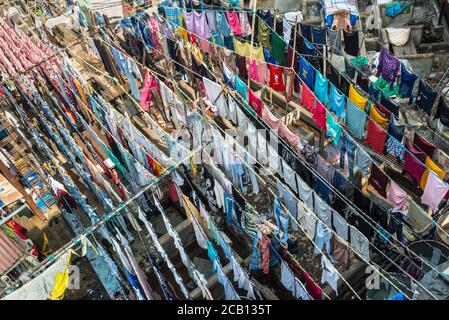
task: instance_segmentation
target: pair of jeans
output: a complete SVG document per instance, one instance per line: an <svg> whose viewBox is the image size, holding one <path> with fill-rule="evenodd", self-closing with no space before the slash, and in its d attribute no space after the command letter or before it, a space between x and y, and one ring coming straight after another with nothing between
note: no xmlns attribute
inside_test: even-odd
<svg viewBox="0 0 449 320"><path fill-rule="evenodd" d="M340 157L340 168L344 169L345 163L345 156L347 152L348 160L349 177L352 182L354 182L354 172L353 174L354 169L355 147L356 147L354 142L350 137L350 136L345 133L343 136Z"/></svg>

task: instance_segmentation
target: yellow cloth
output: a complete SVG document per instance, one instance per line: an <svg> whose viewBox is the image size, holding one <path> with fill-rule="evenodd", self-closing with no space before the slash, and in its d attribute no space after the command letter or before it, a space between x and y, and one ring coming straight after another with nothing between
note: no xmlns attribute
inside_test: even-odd
<svg viewBox="0 0 449 320"><path fill-rule="evenodd" d="M255 47L257 46L253 46L253 49L251 55L252 59L261 62L265 62L265 59L263 51L263 47L261 46Z"/></svg>
<svg viewBox="0 0 449 320"><path fill-rule="evenodd" d="M178 28L178 33L182 40L183 39L186 43L189 42L188 39L188 32L186 30L179 27Z"/></svg>
<svg viewBox="0 0 449 320"><path fill-rule="evenodd" d="M234 38L234 46L235 52L241 56L245 57L249 57L250 53L250 47L249 43L245 42L241 42L238 40Z"/></svg>
<svg viewBox="0 0 449 320"><path fill-rule="evenodd" d="M77 79L75 78L77 77L72 77L73 82L77 90L80 95L81 99L86 106L90 105L89 104L86 97L85 93L81 85Z"/></svg>
<svg viewBox="0 0 449 320"><path fill-rule="evenodd" d="M388 123L388 119L383 117L378 111L373 104L370 108L370 117L378 124L384 129L387 129Z"/></svg>
<svg viewBox="0 0 449 320"><path fill-rule="evenodd" d="M63 273L57 272L55 276L55 282L52 290L50 293L50 299L53 300L62 300L64 297L64 295L69 283L69 273L68 268L70 264L71 257L70 253L67 259L66 266L66 267Z"/></svg>
<svg viewBox="0 0 449 320"><path fill-rule="evenodd" d="M368 98L365 98L358 93L352 84L350 85L349 94L349 99L358 107L362 110L364 111L366 107L367 99Z"/></svg>
<svg viewBox="0 0 449 320"><path fill-rule="evenodd" d="M427 169L425 171L422 176L420 183L420 187L423 191L424 190L426 185L429 174L429 170L430 169L431 170L436 174L442 179L444 179L446 175L446 173L433 162L429 156L427 156L426 159L425 164L429 169Z"/></svg>
<svg viewBox="0 0 449 320"><path fill-rule="evenodd" d="M49 252L48 247L47 249L48 245L48 239L45 232L43 234L43 240L42 249L41 251L42 255L47 256Z"/></svg>

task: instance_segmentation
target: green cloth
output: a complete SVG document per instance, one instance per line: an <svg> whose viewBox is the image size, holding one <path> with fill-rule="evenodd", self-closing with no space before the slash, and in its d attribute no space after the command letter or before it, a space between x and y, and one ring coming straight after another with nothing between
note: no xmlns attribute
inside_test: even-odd
<svg viewBox="0 0 449 320"><path fill-rule="evenodd" d="M112 152L106 145L103 141L100 140L101 145L103 149L107 155L119 170L125 178L126 176L127 178L127 174L125 170L125 169L120 162L115 156Z"/></svg>
<svg viewBox="0 0 449 320"><path fill-rule="evenodd" d="M237 92L241 95L245 102L248 102L248 89L245 83L237 76L236 75L236 79L235 84Z"/></svg>
<svg viewBox="0 0 449 320"><path fill-rule="evenodd" d="M393 89L390 89L390 83L381 77L374 83L375 87L376 87L382 91L386 97L390 97L394 95L398 96L399 94L399 88L397 84L394 84Z"/></svg>
<svg viewBox="0 0 449 320"><path fill-rule="evenodd" d="M16 238L16 234L14 232L10 227L6 226L2 226L1 229L2 230L11 238L14 239Z"/></svg>
<svg viewBox="0 0 449 320"><path fill-rule="evenodd" d="M331 113L327 112L326 123L327 136L331 138L332 138L334 144L337 145L341 136L342 127L336 122Z"/></svg>
<svg viewBox="0 0 449 320"><path fill-rule="evenodd" d="M270 29L262 19L258 18L258 40L262 46L267 48L271 49L270 37L271 31Z"/></svg>
<svg viewBox="0 0 449 320"><path fill-rule="evenodd" d="M285 63L285 49L287 44L285 43L283 38L282 38L275 32L274 31L271 35L271 39L272 49L271 53L273 58L276 60L279 65L284 65Z"/></svg>
<svg viewBox="0 0 449 320"><path fill-rule="evenodd" d="M359 57L353 58L351 59L351 63L359 70L364 65L368 65L368 59L366 57L360 56Z"/></svg>

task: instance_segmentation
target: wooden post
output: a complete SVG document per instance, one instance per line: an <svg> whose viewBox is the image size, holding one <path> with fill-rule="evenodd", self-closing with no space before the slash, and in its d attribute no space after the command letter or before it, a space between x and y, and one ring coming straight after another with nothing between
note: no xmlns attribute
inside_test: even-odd
<svg viewBox="0 0 449 320"><path fill-rule="evenodd" d="M296 15L295 20L294 28L294 32L293 37L294 35L293 44L293 52L292 59L290 67L290 68L294 75L295 74L294 71L294 67L296 52L296 43L297 31L298 15ZM286 99L286 104L285 106L287 112L288 110L288 102ZM295 80L295 76L294 76L292 85L294 86ZM287 45L287 49L289 46L289 42Z"/></svg>
<svg viewBox="0 0 449 320"><path fill-rule="evenodd" d="M25 189L14 175L12 175L8 167L0 160L0 171L3 175L23 196L26 203L30 209L39 219L43 221L47 221L48 219L34 201L31 196L27 193Z"/></svg>

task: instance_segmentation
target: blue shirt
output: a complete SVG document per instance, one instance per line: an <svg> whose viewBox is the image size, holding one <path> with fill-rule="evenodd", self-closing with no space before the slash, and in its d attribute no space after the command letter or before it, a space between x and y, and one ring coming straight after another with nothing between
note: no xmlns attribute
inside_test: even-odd
<svg viewBox="0 0 449 320"><path fill-rule="evenodd" d="M329 109L330 111L334 111L337 116L338 117L344 119L345 117L345 96L339 92L337 88L332 84L330 86L330 102Z"/></svg>
<svg viewBox="0 0 449 320"><path fill-rule="evenodd" d="M362 138L364 135L365 131L366 113L359 108L349 99L348 98L347 109L348 111L346 115L346 123L348 127L352 134L358 138Z"/></svg>
<svg viewBox="0 0 449 320"><path fill-rule="evenodd" d="M308 88L312 90L314 87L314 85L315 71L311 64L307 61L301 56L299 60L299 75L302 81L304 81Z"/></svg>
<svg viewBox="0 0 449 320"><path fill-rule="evenodd" d="M329 103L328 86L329 81L319 72L316 73L315 84L315 96L320 100L323 105L327 105Z"/></svg>

